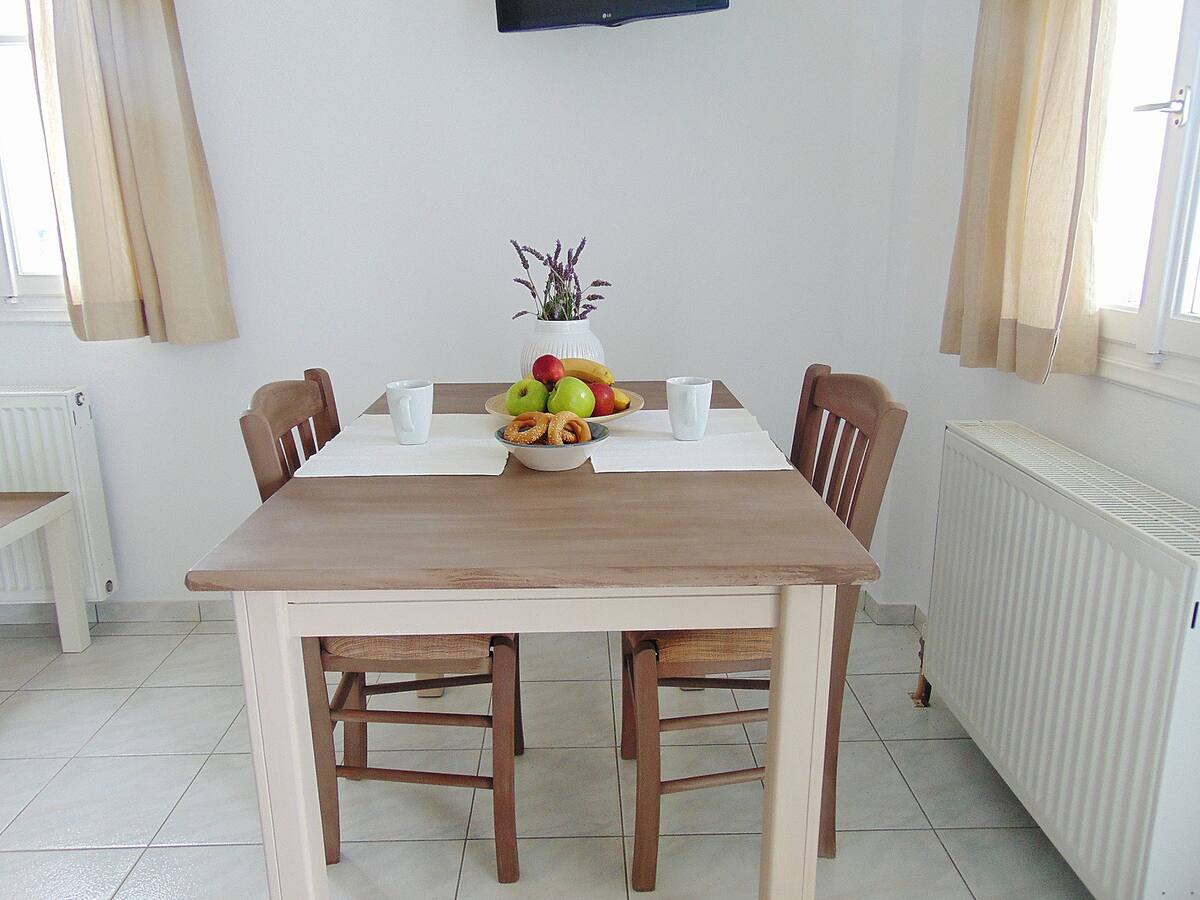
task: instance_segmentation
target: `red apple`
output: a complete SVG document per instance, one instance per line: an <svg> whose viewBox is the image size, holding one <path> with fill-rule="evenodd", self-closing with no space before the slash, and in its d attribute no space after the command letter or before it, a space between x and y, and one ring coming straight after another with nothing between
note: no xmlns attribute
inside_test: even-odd
<svg viewBox="0 0 1200 900"><path fill-rule="evenodd" d="M544 355L535 360L532 367L532 378L550 386L565 377L565 368L563 362L558 358L552 355Z"/></svg>
<svg viewBox="0 0 1200 900"><path fill-rule="evenodd" d="M613 414L615 410L615 397L612 387L603 383L590 383L589 385L595 397L595 406L592 416L605 416Z"/></svg>

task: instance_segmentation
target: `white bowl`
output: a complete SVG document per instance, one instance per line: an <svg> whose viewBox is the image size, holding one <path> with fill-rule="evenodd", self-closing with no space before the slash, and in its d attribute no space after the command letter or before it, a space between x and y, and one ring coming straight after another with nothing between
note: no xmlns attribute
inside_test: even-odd
<svg viewBox="0 0 1200 900"><path fill-rule="evenodd" d="M609 436L609 429L603 424L590 424L592 439L583 443L558 445L540 444L520 444L509 441L503 438L504 427L497 429L495 435L498 441L504 446L526 467L538 471L564 471L577 468L590 458L595 447Z"/></svg>

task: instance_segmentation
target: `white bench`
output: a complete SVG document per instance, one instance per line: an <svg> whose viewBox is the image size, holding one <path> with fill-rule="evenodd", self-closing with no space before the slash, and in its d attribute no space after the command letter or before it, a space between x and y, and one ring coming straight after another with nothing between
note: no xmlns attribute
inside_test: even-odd
<svg viewBox="0 0 1200 900"><path fill-rule="evenodd" d="M71 495L59 492L9 493L0 492L0 549L32 533L42 531L46 557L48 561L61 643L63 652L81 652L90 645L90 637L83 587L80 578L80 562Z"/></svg>

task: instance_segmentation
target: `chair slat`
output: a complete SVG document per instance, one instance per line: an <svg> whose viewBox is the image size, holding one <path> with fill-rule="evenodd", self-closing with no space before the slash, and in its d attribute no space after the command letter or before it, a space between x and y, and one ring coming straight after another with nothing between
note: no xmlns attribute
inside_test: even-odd
<svg viewBox="0 0 1200 900"><path fill-rule="evenodd" d="M309 420L301 420L297 427L297 430L299 434L301 446L306 460L312 457L317 451L313 433Z"/></svg>
<svg viewBox="0 0 1200 900"><path fill-rule="evenodd" d="M831 509L835 509L840 498L847 472L847 466L852 446L858 431L850 421L844 421L834 457L833 468L826 494L826 503Z"/></svg>
<svg viewBox="0 0 1200 900"><path fill-rule="evenodd" d="M299 469L301 461L298 452L293 433L290 429L280 436L280 440L289 468L289 472L292 476Z"/></svg>
<svg viewBox="0 0 1200 900"><path fill-rule="evenodd" d="M852 507L853 500L857 495L863 469L863 463L870 441L863 432L859 431L856 436L840 497L834 511L843 522L848 522Z"/></svg>
<svg viewBox="0 0 1200 900"><path fill-rule="evenodd" d="M838 434L842 419L830 413L826 418L811 482L818 494L824 496L825 488L835 440Z"/></svg>

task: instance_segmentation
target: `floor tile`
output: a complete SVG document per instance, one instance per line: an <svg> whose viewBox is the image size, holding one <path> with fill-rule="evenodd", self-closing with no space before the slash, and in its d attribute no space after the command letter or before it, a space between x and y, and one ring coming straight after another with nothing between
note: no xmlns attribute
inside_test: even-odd
<svg viewBox="0 0 1200 900"><path fill-rule="evenodd" d="M218 744L214 752L219 754L230 753L251 753L247 715L244 705ZM342 729L339 728L337 733L340 735Z"/></svg>
<svg viewBox="0 0 1200 900"><path fill-rule="evenodd" d="M108 900L142 853L137 849L126 850L33 851L0 853L0 882L6 897L23 900Z"/></svg>
<svg viewBox="0 0 1200 900"><path fill-rule="evenodd" d="M204 756L179 755L175 756L76 758L64 767L0 836L0 849L84 848L146 846L204 762Z"/></svg>
<svg viewBox="0 0 1200 900"><path fill-rule="evenodd" d="M660 836L656 887L654 893L640 894L634 893L630 882L629 897L652 897L656 900L757 900L761 836L757 834L724 834L720 835L664 835ZM633 856L633 840L630 836L626 841L626 856L631 871Z"/></svg>
<svg viewBox="0 0 1200 900"><path fill-rule="evenodd" d="M580 749L530 749L516 761L517 834L522 837L621 836L615 749L584 748ZM473 838L491 837L494 833L492 795L490 791L479 791L476 796L468 835ZM481 773L491 773L491 751L486 751L481 764Z"/></svg>
<svg viewBox="0 0 1200 900"><path fill-rule="evenodd" d="M621 632L608 632L608 638L610 677L612 679L619 679L621 674L622 667L621 650Z"/></svg>
<svg viewBox="0 0 1200 900"><path fill-rule="evenodd" d="M919 669L918 646L918 631L912 626L876 625L872 623L854 624L847 671L849 675L871 674L917 673Z"/></svg>
<svg viewBox="0 0 1200 900"><path fill-rule="evenodd" d="M151 848L146 851L116 896L120 900L215 900L219 898L237 898L241 900L255 900L268 897L264 851L260 845L199 847Z"/></svg>
<svg viewBox="0 0 1200 900"><path fill-rule="evenodd" d="M933 831L870 831L866 832L839 832L836 859L818 859L817 878L817 897L827 900L971 900L971 895Z"/></svg>
<svg viewBox="0 0 1200 900"><path fill-rule="evenodd" d="M527 634L520 636L521 676L523 681L610 680L610 675L607 634L603 632L563 633Z"/></svg>
<svg viewBox="0 0 1200 900"><path fill-rule="evenodd" d="M142 688L137 690L117 712L84 747L80 754L88 756L173 753L210 753L223 736L244 704L244 695L241 687L188 687L184 688Z"/></svg>
<svg viewBox="0 0 1200 900"><path fill-rule="evenodd" d="M59 633L56 623L50 622L40 622L38 623L8 623L0 624L0 638L51 638L59 642ZM89 630L94 627L94 623L89 623Z"/></svg>
<svg viewBox="0 0 1200 900"><path fill-rule="evenodd" d="M92 637L109 636L170 635L185 635L191 632L196 622L147 621L145 622L99 622L91 628Z"/></svg>
<svg viewBox="0 0 1200 900"><path fill-rule="evenodd" d="M241 685L241 667L237 639L234 635L193 634L186 637L146 681L146 686L186 686Z"/></svg>
<svg viewBox="0 0 1200 900"><path fill-rule="evenodd" d="M138 687L179 643L182 638L172 635L151 635L147 636L94 637L89 647L80 653L61 655L26 684L26 689L102 688Z"/></svg>
<svg viewBox="0 0 1200 900"><path fill-rule="evenodd" d="M0 832L5 828L69 760L63 759L16 759L12 760L0 760Z"/></svg>
<svg viewBox="0 0 1200 900"><path fill-rule="evenodd" d="M839 741L873 741L879 738L866 714L851 689L845 689L839 737ZM753 691L734 691L735 699L741 709L758 708L769 703L769 692ZM752 743L765 743L767 736L767 722L747 723L746 729Z"/></svg>
<svg viewBox="0 0 1200 900"><path fill-rule="evenodd" d="M839 744L836 826L838 830L927 829L931 826L882 742L844 742ZM760 761L766 758L766 745L754 745L755 755Z"/></svg>
<svg viewBox="0 0 1200 900"><path fill-rule="evenodd" d="M914 707L910 694L916 688L916 677L910 674L895 675L858 675L847 678L851 689L861 702L863 709L881 738L887 740L906 739L961 738L968 736L955 717L942 703L936 692L932 695L930 707L924 708Z"/></svg>
<svg viewBox="0 0 1200 900"><path fill-rule="evenodd" d="M229 620L203 620L197 623L191 633L196 634L236 634L236 623Z"/></svg>
<svg viewBox="0 0 1200 900"><path fill-rule="evenodd" d="M339 779L342 836L344 841L383 840L444 840L465 838L472 799L472 789L464 788ZM380 767L476 774L480 751L384 751L369 753L369 764Z"/></svg>
<svg viewBox="0 0 1200 900"><path fill-rule="evenodd" d="M340 863L327 867L330 889L330 900L393 900L399 896L423 900L454 900L463 848L462 840L449 841L427 841L342 843Z"/></svg>
<svg viewBox="0 0 1200 900"><path fill-rule="evenodd" d="M661 800L661 834L725 834L762 832L763 790L759 781L666 795ZM744 745L676 746L662 748L662 778L666 780L687 776L754 767L756 763L749 746ZM636 762L623 760L620 764L621 798L626 835L634 831L636 779Z"/></svg>
<svg viewBox="0 0 1200 900"><path fill-rule="evenodd" d="M106 690L20 691L0 706L0 758L31 757L68 757L74 755L101 727L132 693L130 689Z"/></svg>
<svg viewBox="0 0 1200 900"><path fill-rule="evenodd" d="M500 900L519 896L523 900L560 900L568 895L573 900L626 900L625 875L621 838L617 837L586 838L522 839L518 841L521 874L516 885L502 885L497 882L494 843L489 840L471 840L467 842L458 894L459 900Z"/></svg>
<svg viewBox="0 0 1200 900"><path fill-rule="evenodd" d="M1033 821L978 748L969 740L889 741L887 746L934 828L959 828L1033 826Z"/></svg>
<svg viewBox="0 0 1200 900"><path fill-rule="evenodd" d="M939 836L977 900L1021 900L1034 897L1045 900L1087 900L1092 896L1043 833L1037 828L957 829L939 831Z"/></svg>
<svg viewBox="0 0 1200 900"><path fill-rule="evenodd" d="M735 711L739 708L730 689L710 688L699 691L686 691L673 687L659 688L659 717L664 718ZM745 727L741 723L661 733L662 746L722 744L746 744L748 740ZM613 682L618 704L621 698L621 682ZM762 703L764 696L761 691L756 701Z"/></svg>
<svg viewBox="0 0 1200 900"><path fill-rule="evenodd" d="M237 844L262 842L253 767L250 755L213 755L204 765L175 807L153 841L154 845L183 844Z"/></svg>
<svg viewBox="0 0 1200 900"><path fill-rule="evenodd" d="M569 682L526 682L522 684L524 734L527 748L615 747L612 691L609 682ZM485 746L492 747L492 731L487 731Z"/></svg>
<svg viewBox="0 0 1200 900"><path fill-rule="evenodd" d="M57 637L15 638L0 638L0 690L15 690L21 687L54 660L61 655L61 646Z"/></svg>
<svg viewBox="0 0 1200 900"><path fill-rule="evenodd" d="M469 749L477 751L482 747L486 729L453 726L417 725L394 725L371 723L368 728L369 748L373 750L408 750ZM374 695L369 698L368 708L372 710L394 710L486 714L489 708L491 685L483 684L448 688L441 698L420 698L413 692ZM343 731L340 727L336 733L339 737ZM400 680L390 677L386 680Z"/></svg>
<svg viewBox="0 0 1200 900"><path fill-rule="evenodd" d="M2 691L0 694L0 704L2 704L10 697L14 695L14 692L6 691Z"/></svg>

